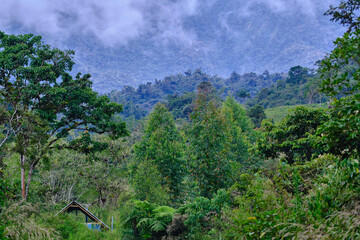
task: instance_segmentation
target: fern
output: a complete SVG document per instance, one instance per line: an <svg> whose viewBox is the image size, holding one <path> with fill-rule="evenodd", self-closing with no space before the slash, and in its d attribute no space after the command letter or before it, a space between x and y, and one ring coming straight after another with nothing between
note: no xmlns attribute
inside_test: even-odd
<svg viewBox="0 0 360 240"><path fill-rule="evenodd" d="M20 203L14 203L7 208L3 208L0 217L0 219L5 221L7 223L4 229L5 236L11 239L55 239L59 238L58 233L53 229L42 226L35 222L33 215L38 213L37 208L29 203L18 202Z"/></svg>
<svg viewBox="0 0 360 240"><path fill-rule="evenodd" d="M157 218L171 218L171 220L173 216L176 211L175 209L168 206L160 206L156 208L153 211L153 213L155 213L154 217Z"/></svg>
<svg viewBox="0 0 360 240"><path fill-rule="evenodd" d="M158 232L166 230L166 228L167 224L161 221L157 220L156 220L151 224L150 229L150 230L154 232Z"/></svg>

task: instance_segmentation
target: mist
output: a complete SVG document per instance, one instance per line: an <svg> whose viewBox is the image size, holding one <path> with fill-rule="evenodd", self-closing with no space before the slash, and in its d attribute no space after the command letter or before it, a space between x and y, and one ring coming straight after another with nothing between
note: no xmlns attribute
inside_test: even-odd
<svg viewBox="0 0 360 240"><path fill-rule="evenodd" d="M59 1L51 0L0 0L0 29L7 31L14 26L20 27L23 32L34 32L38 34L66 40L75 35L80 36L95 36L101 44L112 46L127 44L131 40L147 36L156 41L165 44L174 42L190 46L197 40L196 32L184 27L184 20L198 14L214 5L217 0L186 0L182 1L162 0L157 1L139 0L109 0L105 1L89 0L63 0ZM330 0L321 1L301 0L240 0L238 4L238 12L244 16L251 15L256 3L268 6L270 11L281 13L288 13L294 11L301 11L309 16L314 16L316 8L327 6L336 1Z"/></svg>
<svg viewBox="0 0 360 240"><path fill-rule="evenodd" d="M338 1L334 0L178 0L108 0L104 1L92 0L0 0L0 30L10 34L23 34L30 33L43 36L44 41L55 47L75 50L76 71L92 73L94 80L94 87L97 91L105 92L121 88L125 85L136 86L140 83L151 81L199 67L208 73L226 77L234 71L238 72L287 71L290 67L298 65L313 67L315 62L323 57L333 46L333 41L344 32L340 25L329 22L329 17L323 16L330 4L336 5Z"/></svg>
<svg viewBox="0 0 360 240"><path fill-rule="evenodd" d="M170 1L124 0L120 1L114 0L101 1L93 0L64 0L60 1L48 0L36 0L32 1L24 0L0 0L0 29L4 30L8 30L13 26L19 26L25 31L33 32L43 35L48 35L54 38L69 38L74 35L86 36L93 35L102 43L108 45L121 45L126 44L129 40L139 38L148 34L165 41L172 39L178 39L178 41L191 44L194 35L182 28L182 22L185 17L195 15L200 4L197 0L189 0L178 2Z"/></svg>

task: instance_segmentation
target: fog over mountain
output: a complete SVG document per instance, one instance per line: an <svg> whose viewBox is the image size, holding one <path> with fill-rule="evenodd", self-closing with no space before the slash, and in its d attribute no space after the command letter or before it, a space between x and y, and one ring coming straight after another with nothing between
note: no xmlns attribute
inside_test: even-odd
<svg viewBox="0 0 360 240"><path fill-rule="evenodd" d="M232 71L238 72L287 71L291 66L300 65L310 67L332 49L334 40L344 32L343 27L329 21L329 17L322 16L331 3L335 5L340 1L332 0L186 0L181 1L173 0L108 0L104 1L86 0L63 0L59 1L49 0L0 0L0 30L16 34L32 33L42 35L45 42L57 47L76 50L76 71L92 73L95 91L103 92L118 89L125 85L134 85L150 81L191 69L199 68L208 73L228 77Z"/></svg>

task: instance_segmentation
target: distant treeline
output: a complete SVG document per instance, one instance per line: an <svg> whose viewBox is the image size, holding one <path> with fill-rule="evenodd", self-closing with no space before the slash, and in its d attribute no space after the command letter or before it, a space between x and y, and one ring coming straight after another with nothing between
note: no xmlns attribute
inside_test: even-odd
<svg viewBox="0 0 360 240"><path fill-rule="evenodd" d="M126 85L121 91L113 91L108 95L112 101L122 103L124 107L123 116L128 117L133 116L138 120L147 114L157 102L164 101L169 95L174 96L179 96L184 94L184 93L196 91L198 85L202 82L210 82L219 93L223 97L230 95L236 96L237 93L244 89L253 96L260 90L263 88L268 87L282 79L286 79L287 74L279 73L271 74L267 71L259 75L255 73L246 73L242 75L235 72L233 72L229 78L222 78L216 75L214 76L209 75L201 71L201 69L197 69L193 71L189 70L184 73L166 77L162 80L158 80L156 79L154 83L149 82L145 84L140 84L137 89Z"/></svg>
<svg viewBox="0 0 360 240"><path fill-rule="evenodd" d="M199 84L203 82L210 82L217 93L223 100L227 96L233 96L241 103L245 103L249 108L259 104L265 108L287 105L317 103L325 100L318 91L317 75L315 70L299 66L295 66L290 69L288 73L274 73L270 74L268 70L261 74L251 73L240 74L233 72L229 78L222 78L216 75L209 75L201 71L201 69L191 70L179 74L166 77L162 80L157 80L145 84L141 84L136 88L129 86L125 86L122 90L110 92L108 95L112 101L123 104L124 110L120 115L126 120L138 120L146 116L157 102L163 102L173 114L175 118L183 118L189 115L192 110L192 102L195 98L195 93Z"/></svg>

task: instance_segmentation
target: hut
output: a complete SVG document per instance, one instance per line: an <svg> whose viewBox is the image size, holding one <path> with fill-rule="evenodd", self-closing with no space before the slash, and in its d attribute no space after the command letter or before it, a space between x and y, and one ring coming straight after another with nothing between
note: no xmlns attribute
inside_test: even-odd
<svg viewBox="0 0 360 240"><path fill-rule="evenodd" d="M75 212L75 215L78 216L78 212L82 213L85 217L85 222L87 225L89 229L99 230L100 231L102 229L109 230L109 227L99 219L86 208L79 203L75 201L73 201L70 203L59 212L54 216L56 216L62 213L68 212L67 213Z"/></svg>

